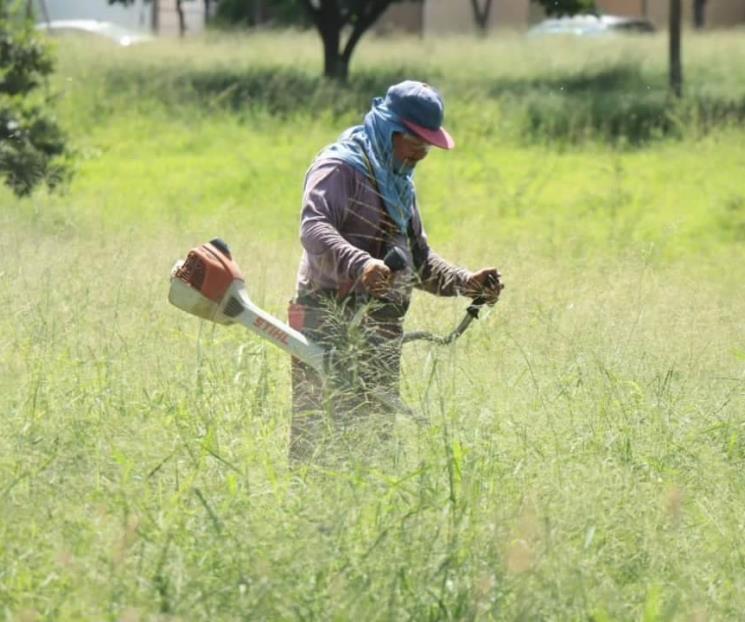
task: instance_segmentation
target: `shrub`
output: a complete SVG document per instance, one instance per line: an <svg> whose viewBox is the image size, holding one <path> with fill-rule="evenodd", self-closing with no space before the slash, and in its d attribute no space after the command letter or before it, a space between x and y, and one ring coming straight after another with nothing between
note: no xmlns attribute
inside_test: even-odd
<svg viewBox="0 0 745 622"><path fill-rule="evenodd" d="M39 183L45 182L52 189L66 176L67 170L62 157L66 151L64 135L49 111L51 104L49 95L39 92L53 68L53 62L48 49L42 43L28 21L19 17L14 10L7 7L5 0L0 0L0 174L11 189L19 196L29 195Z"/></svg>

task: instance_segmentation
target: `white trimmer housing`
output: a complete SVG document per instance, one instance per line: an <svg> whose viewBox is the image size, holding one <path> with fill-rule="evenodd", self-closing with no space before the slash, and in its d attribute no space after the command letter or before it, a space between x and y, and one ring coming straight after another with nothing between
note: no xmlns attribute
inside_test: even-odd
<svg viewBox="0 0 745 622"><path fill-rule="evenodd" d="M171 271L169 301L178 308L204 319L226 325L239 324L273 343L301 361L309 365L323 376L327 375L331 359L325 349L310 341L301 333L256 306L248 296L243 275L231 256L226 244L221 240L217 239L189 251L185 260L176 262ZM372 395L386 410L408 414L421 423L425 421L415 414L396 396L374 391Z"/></svg>
<svg viewBox="0 0 745 622"><path fill-rule="evenodd" d="M226 325L238 323L276 345L320 372L324 373L324 349L310 341L302 334L258 307L250 299L246 291L244 277L230 255L212 242L191 250L184 261L177 261L171 272L169 301L180 309L204 319Z"/></svg>

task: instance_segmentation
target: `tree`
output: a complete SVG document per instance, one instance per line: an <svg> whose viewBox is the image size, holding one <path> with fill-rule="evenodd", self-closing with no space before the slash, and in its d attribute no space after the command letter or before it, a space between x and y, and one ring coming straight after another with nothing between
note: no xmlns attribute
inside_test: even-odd
<svg viewBox="0 0 745 622"><path fill-rule="evenodd" d="M591 13L596 11L596 5L595 0L532 0L541 5L549 16L574 15L578 13Z"/></svg>
<svg viewBox="0 0 745 622"><path fill-rule="evenodd" d="M179 36L182 37L186 34L186 25L185 16L183 8L183 0L176 0L176 12L178 17L179 29Z"/></svg>
<svg viewBox="0 0 745 622"><path fill-rule="evenodd" d="M356 46L363 35L378 19L390 5L399 0L301 0L311 20L321 37L324 51L324 76L345 82L348 76L350 60ZM345 42L343 42L343 32L350 29Z"/></svg>
<svg viewBox="0 0 745 622"><path fill-rule="evenodd" d="M25 16L18 3L0 0L0 175L17 196L29 195L35 187L45 182L50 189L56 187L66 176L68 171L63 157L66 153L65 139L61 130L49 112L51 98L44 91L47 76L53 72L53 63L50 53L33 28L33 23Z"/></svg>
<svg viewBox="0 0 745 622"><path fill-rule="evenodd" d="M683 80L682 71L681 48L682 18L682 13L681 0L670 0L669 21L669 82L671 90L676 97L682 97L682 84Z"/></svg>
<svg viewBox="0 0 745 622"><path fill-rule="evenodd" d="M698 29L702 29L705 24L705 7L707 0L693 0L693 6L694 28Z"/></svg>
<svg viewBox="0 0 745 622"><path fill-rule="evenodd" d="M483 5L480 4L480 0L471 0L472 8L475 22L481 34L485 34L488 28L489 16L492 4L492 0L483 0Z"/></svg>

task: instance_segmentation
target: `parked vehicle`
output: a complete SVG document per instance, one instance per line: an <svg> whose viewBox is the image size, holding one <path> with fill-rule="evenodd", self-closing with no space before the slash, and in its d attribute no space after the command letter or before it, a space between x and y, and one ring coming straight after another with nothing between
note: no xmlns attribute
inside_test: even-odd
<svg viewBox="0 0 745 622"><path fill-rule="evenodd" d="M620 34L647 34L655 32L655 28L652 22L645 18L617 16L611 15L576 15L578 16L547 19L530 28L528 32L528 36L561 35L580 36L584 37L601 36Z"/></svg>
<svg viewBox="0 0 745 622"><path fill-rule="evenodd" d="M143 32L129 29L111 22L85 19L78 20L54 20L36 24L36 29L54 36L89 36L108 40L125 47L142 43L154 39L151 35Z"/></svg>

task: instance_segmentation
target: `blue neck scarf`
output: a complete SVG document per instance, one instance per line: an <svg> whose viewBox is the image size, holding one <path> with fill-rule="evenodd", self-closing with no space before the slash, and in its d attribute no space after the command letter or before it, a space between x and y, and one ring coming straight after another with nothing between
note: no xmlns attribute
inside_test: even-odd
<svg viewBox="0 0 745 622"><path fill-rule="evenodd" d="M373 99L371 110L365 116L363 125L351 127L341 134L337 141L320 152L316 159L338 159L350 165L370 179L381 195L388 214L401 231L406 234L409 221L412 215L415 190L413 180L414 167L403 165L394 158L392 139L394 132L408 133L408 131L398 116L387 107L380 96Z"/></svg>

